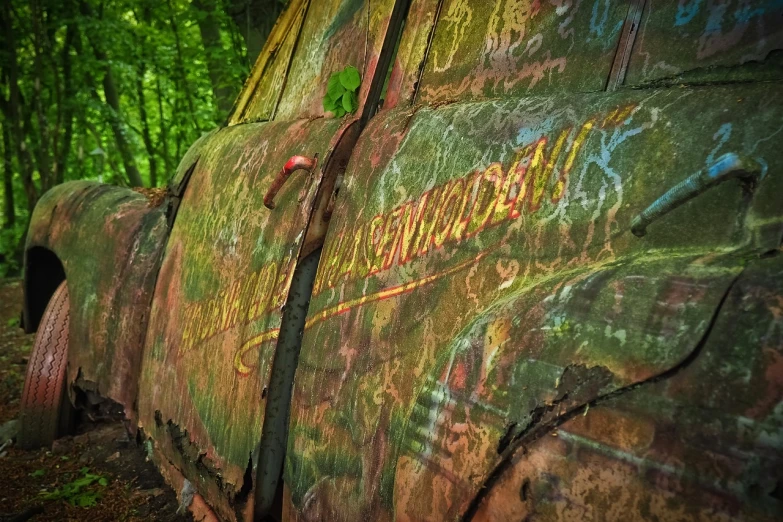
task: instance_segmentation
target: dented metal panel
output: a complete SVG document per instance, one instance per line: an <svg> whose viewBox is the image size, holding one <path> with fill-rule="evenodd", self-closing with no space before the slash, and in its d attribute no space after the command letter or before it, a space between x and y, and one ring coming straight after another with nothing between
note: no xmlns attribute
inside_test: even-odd
<svg viewBox="0 0 783 522"><path fill-rule="evenodd" d="M694 355L725 295L750 255L778 250L783 233L783 210L779 206L781 159L771 137L783 131L783 108L774 99L774 84L546 97L455 104L413 111L392 110L379 115L360 138L341 190L315 284L295 384L285 476L287 515L298 520L442 520L462 517L500 463L528 431L592 401L676 370ZM709 167L726 152L753 158L765 166L765 176L751 188L730 181L707 189L651 224L642 239L630 233L633 219L684 179Z"/></svg>
<svg viewBox="0 0 783 522"><path fill-rule="evenodd" d="M374 75L395 0L336 0L313 2L302 0L291 3L280 19L255 65L237 101L235 109L229 119L230 124L245 122L320 117L324 114L322 102L330 75L349 65L359 68L362 78L369 80ZM363 81L359 93L359 114L365 104L371 81Z"/></svg>
<svg viewBox="0 0 783 522"><path fill-rule="evenodd" d="M783 125L778 83L665 89L669 85L778 79L780 1L725 2L457 0L412 0L387 87L385 108L362 130L387 71L376 71L388 28L408 4L385 0L292 1L245 85L227 127L204 136L189 150L169 185L173 230L158 274L168 217L134 193L89 183L67 184L43 198L34 215L29 246L52 249L63 260L75 309L73 330L71 366L84 369L79 378L133 411L142 338L149 318L138 390L139 423L165 476L179 487L191 482L222 519L232 520L267 511L276 500L278 471L286 442L283 511L286 520L503 520L512 517L621 519L629 513L694 520L707 515L772 518L780 514L781 382L780 305L783 163L777 144ZM324 119L321 101L330 75L349 64L361 69L360 119ZM313 171L295 173L263 201L279 170L295 155ZM287 436L288 392L298 360ZM328 225L329 231L313 281L318 249ZM95 258L83 254L84 244L94 245ZM106 232L96 244L94 226Z"/></svg>
<svg viewBox="0 0 783 522"><path fill-rule="evenodd" d="M640 519L683 520L780 520L783 515L783 417L780 406L783 399L783 266L780 251L771 259L753 260L733 284L697 354L665 379L653 380L563 416L527 436L478 507L473 520L490 521L513 520L618 520Z"/></svg>
<svg viewBox="0 0 783 522"><path fill-rule="evenodd" d="M57 186L41 197L32 216L26 244L27 262L42 248L54 253L63 265L68 286L71 306L69 338L69 378L82 388L112 399L122 405L128 418L135 421L135 401L137 394L142 350L155 279L168 232L164 207L151 207L147 198L129 189L84 181L74 181ZM51 274L37 272L28 263L25 275L26 279L43 279ZM27 301L34 297L25 292ZM39 267L51 271L53 267Z"/></svg>
<svg viewBox="0 0 783 522"><path fill-rule="evenodd" d="M527 0L508 0L489 2L482 0L445 0L440 7L437 23L424 70L417 102L428 103L458 99L474 99L557 91L597 91L604 89L628 7L628 2L607 2L600 0L580 2L542 2Z"/></svg>
<svg viewBox="0 0 783 522"><path fill-rule="evenodd" d="M633 85L668 82L718 82L783 79L783 3L778 0L707 1L699 0L681 0L677 2L662 0L647 0L633 49L626 80L626 85Z"/></svg>
<svg viewBox="0 0 783 522"><path fill-rule="evenodd" d="M359 92L359 114L363 108L378 59L394 3L394 0L322 0L310 4L276 114L275 119L313 118L323 116L322 100L331 74L351 65L359 69L363 80Z"/></svg>
<svg viewBox="0 0 783 522"><path fill-rule="evenodd" d="M222 129L201 144L199 156L168 243L156 287L145 351L139 403L140 422L146 434L151 436L159 457L173 462L224 519L232 519L254 450L260 442L267 386L284 305L306 227L328 157L348 122L321 119L239 125ZM276 175L290 157L299 154L320 158L314 172L294 174L278 193L274 212L264 207L263 197Z"/></svg>

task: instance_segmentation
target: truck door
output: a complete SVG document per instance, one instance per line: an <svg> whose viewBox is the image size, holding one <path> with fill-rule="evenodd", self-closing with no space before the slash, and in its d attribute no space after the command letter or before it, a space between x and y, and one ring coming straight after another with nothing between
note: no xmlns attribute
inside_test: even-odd
<svg viewBox="0 0 783 522"><path fill-rule="evenodd" d="M338 174L356 138L357 121L367 103L378 103L368 96L394 5L393 1L314 1L293 1L276 26L236 104L228 125L202 138L186 156L175 181L183 192L156 286L145 350L139 398L140 424L165 474L186 493L189 482L224 520L233 520L246 503L257 467L264 419L280 412L281 404L268 402L276 357L276 347L290 294L300 258L319 247L328 215L324 213ZM356 67L361 75L357 113L341 118L325 118L322 101L330 75L348 66ZM284 434L272 433L270 437L284 441Z"/></svg>
<svg viewBox="0 0 783 522"><path fill-rule="evenodd" d="M393 78L416 78L415 88L373 119L361 135L348 166L324 247L306 323L291 409L284 504L288 520L458 520L479 516L502 521L516 515L556 519L570 506L575 520L582 517L577 508L604 494L607 503L623 491L601 491L602 476L579 477L579 468L548 460L524 461L525 445L542 440L567 457L573 442L554 438L560 423L586 413L590 405L666 379L696 359L728 294L750 260L779 251L783 227L781 156L776 138L783 130L779 66L779 3L746 2L736 11L703 2L552 2L445 0L413 2L400 45L400 59ZM739 472L749 484L781 466L780 459L746 457L742 467L710 474L710 487ZM754 503L728 486L719 493L740 502L756 516L770 516L769 504ZM679 461L662 459L656 469L677 476L705 473ZM542 511L502 510L546 492ZM673 482L649 481L661 499L679 495ZM780 419L772 411L752 428L769 433ZM486 505L494 486L510 472L505 495ZM753 455L753 445L726 449L726 453ZM673 505L660 501L661 518L673 516ZM747 375L763 376L768 363L758 364ZM528 483L513 470L537 470ZM746 344L747 360L764 361ZM557 489L561 478L570 487L566 498ZM579 496L580 487L588 488L593 497ZM691 500L706 503L709 491ZM639 493L640 509L651 504Z"/></svg>

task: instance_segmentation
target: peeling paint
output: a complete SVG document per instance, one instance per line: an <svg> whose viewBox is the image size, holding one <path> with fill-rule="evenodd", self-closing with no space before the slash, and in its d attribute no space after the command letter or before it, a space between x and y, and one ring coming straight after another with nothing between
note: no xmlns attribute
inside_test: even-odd
<svg viewBox="0 0 783 522"><path fill-rule="evenodd" d="M27 245L50 249L62 258L71 289L75 346L71 361L84 371L76 383L130 405L138 393L138 421L146 448L185 503L204 500L221 519L240 520L279 494L277 470L284 456L282 520L474 520L779 519L783 511L783 354L783 273L780 266L783 235L780 79L781 5L777 0L658 2L413 0L391 69L384 107L368 122L322 118L320 103L329 73L353 64L363 71L360 103L378 104L367 98L380 56L394 1L292 1L249 79L227 127L209 133L190 148L170 184L165 205L154 209L137 193L90 183L64 184L40 200ZM271 212L262 199L285 161L297 155L320 158L311 176L295 176L281 188ZM760 176L714 184L708 178L726 158L740 158ZM102 231L93 257L80 255L97 227ZM293 385L287 434L288 389Z"/></svg>

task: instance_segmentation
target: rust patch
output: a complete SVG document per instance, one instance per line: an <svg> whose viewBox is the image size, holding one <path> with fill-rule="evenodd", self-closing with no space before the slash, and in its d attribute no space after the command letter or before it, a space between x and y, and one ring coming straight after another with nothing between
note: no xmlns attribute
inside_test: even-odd
<svg viewBox="0 0 783 522"><path fill-rule="evenodd" d="M148 202L148 207L153 208L160 207L164 203L167 193L167 188L152 188L134 187L132 190L146 197Z"/></svg>

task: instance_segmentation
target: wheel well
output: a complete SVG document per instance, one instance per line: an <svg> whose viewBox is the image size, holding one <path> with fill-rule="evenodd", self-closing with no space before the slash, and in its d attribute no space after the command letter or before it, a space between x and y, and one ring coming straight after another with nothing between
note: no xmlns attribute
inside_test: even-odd
<svg viewBox="0 0 783 522"><path fill-rule="evenodd" d="M23 321L25 331L29 333L36 331L48 303L60 283L66 279L63 265L55 253L43 247L33 247L26 251L24 282L24 300Z"/></svg>

